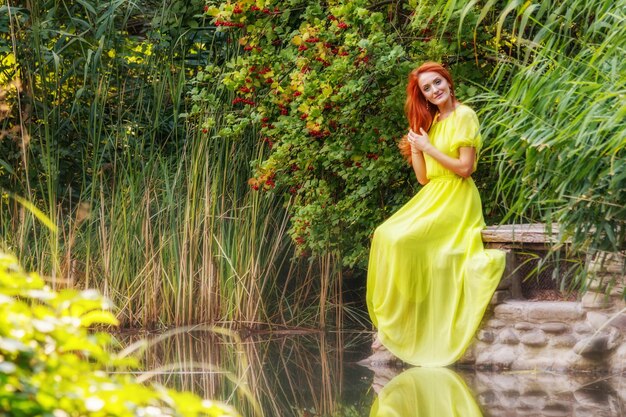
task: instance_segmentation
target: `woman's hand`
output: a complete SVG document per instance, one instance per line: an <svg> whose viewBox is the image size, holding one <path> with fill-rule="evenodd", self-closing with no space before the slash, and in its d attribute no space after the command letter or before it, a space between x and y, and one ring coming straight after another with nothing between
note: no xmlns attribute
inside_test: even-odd
<svg viewBox="0 0 626 417"><path fill-rule="evenodd" d="M427 132L425 132L423 128L420 128L420 134L415 132L410 129L408 135L407 135L409 143L411 146L411 151L414 152L420 151L425 152L431 145Z"/></svg>

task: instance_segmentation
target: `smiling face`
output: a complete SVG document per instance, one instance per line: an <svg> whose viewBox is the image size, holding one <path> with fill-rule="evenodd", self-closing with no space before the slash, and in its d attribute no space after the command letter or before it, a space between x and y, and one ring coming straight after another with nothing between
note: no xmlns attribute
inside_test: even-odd
<svg viewBox="0 0 626 417"><path fill-rule="evenodd" d="M437 72L429 71L420 74L418 78L418 84L421 91L425 98L431 103L439 107L452 100L451 90L450 85L446 79L442 75Z"/></svg>

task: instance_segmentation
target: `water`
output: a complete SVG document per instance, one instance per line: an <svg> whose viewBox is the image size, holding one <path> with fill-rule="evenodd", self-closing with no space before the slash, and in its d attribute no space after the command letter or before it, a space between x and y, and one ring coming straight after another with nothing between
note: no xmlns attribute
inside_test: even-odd
<svg viewBox="0 0 626 417"><path fill-rule="evenodd" d="M287 417L354 417L358 416L433 417L593 416L598 417L626 417L626 375L571 375L536 372L515 372L487 373L464 369L388 369L373 371L358 365L357 361L367 356L372 334L364 333L311 333L277 332L240 337L234 334L219 335L206 331L192 331L170 336L154 343L142 356L146 371L154 370L151 379L168 386L190 391L204 397L225 401L236 407L244 416Z"/></svg>

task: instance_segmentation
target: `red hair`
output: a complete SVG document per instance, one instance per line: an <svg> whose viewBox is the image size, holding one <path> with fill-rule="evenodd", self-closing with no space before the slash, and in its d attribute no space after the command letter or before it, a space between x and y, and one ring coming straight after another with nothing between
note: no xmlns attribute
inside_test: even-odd
<svg viewBox="0 0 626 417"><path fill-rule="evenodd" d="M450 73L441 64L433 62L427 62L411 72L408 77L407 94L405 105L405 111L409 124L410 129L419 134L421 128L428 132L432 124L434 117L437 112L437 106L431 104L427 106L428 101L424 96L419 86L418 79L421 74L427 72L436 72L446 79L450 87L451 92L454 96L454 85ZM403 136L398 145L401 153L406 160L411 164L411 151L407 136Z"/></svg>

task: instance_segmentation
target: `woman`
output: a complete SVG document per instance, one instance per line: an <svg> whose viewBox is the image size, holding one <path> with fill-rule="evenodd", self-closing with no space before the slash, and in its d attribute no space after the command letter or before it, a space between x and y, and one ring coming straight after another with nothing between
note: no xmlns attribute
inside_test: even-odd
<svg viewBox="0 0 626 417"><path fill-rule="evenodd" d="M504 253L496 250L484 250L480 231L485 226L479 194L471 176L475 169L481 142L478 120L474 111L456 99L453 82L448 71L439 64L428 62L410 73L405 108L410 128L400 147L412 166L418 181L424 186L408 203L375 230L372 243L368 269L367 300L370 316L378 331L378 340L392 353L407 363L423 366L445 366L459 359L471 341L504 270Z"/></svg>

